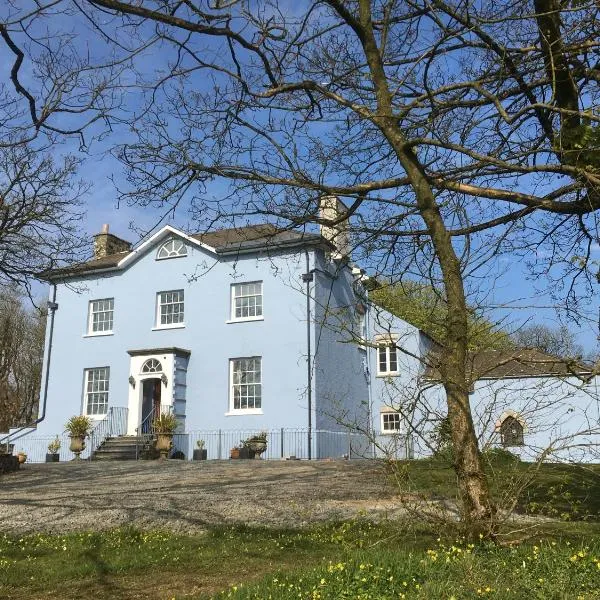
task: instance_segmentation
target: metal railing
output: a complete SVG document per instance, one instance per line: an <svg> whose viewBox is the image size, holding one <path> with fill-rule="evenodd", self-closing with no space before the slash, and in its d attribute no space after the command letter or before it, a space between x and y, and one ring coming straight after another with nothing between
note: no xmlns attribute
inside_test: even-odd
<svg viewBox="0 0 600 600"><path fill-rule="evenodd" d="M412 436L373 432L370 436L353 431L312 430L311 458L320 459L392 457L399 459L413 458L414 452ZM240 446L243 441L259 433L258 429L221 430L197 430L184 433L176 433L173 437L173 452L180 451L187 460L191 459L198 440L203 440L208 460L228 460L232 448ZM267 430L267 448L260 458L275 460L291 458L308 459L308 433L307 429L278 428ZM120 417L113 422L119 423L112 428L98 424L81 457L88 458L99 445L98 440L104 435L104 439L125 433L126 427L126 415L122 412ZM28 462L44 462L48 444L57 436L35 438L26 438L23 449L15 444L15 452L24 449L28 455ZM70 439L64 435L59 437L62 443L60 454L60 461L70 460L74 456L69 450ZM149 434L137 434L138 459L142 448L153 443L154 434L150 428ZM171 407L165 407L166 412Z"/></svg>
<svg viewBox="0 0 600 600"><path fill-rule="evenodd" d="M373 451L371 440L365 434L347 430L341 431L319 430L312 430L311 454L313 458L373 458ZM204 440L204 448L207 452L207 459L229 459L231 450L242 445L243 441L259 433L256 429L249 430L223 430L191 431L185 434L175 434L173 448L182 452L187 458L191 458L193 451L197 446L197 440ZM282 459L289 458L308 459L308 431L304 429L278 428L267 431L267 448L260 458L269 459Z"/></svg>
<svg viewBox="0 0 600 600"><path fill-rule="evenodd" d="M103 419L96 423L91 431L87 445L90 459L93 454L102 444L108 438L124 435L127 430L128 408L124 407L110 407L107 413Z"/></svg>

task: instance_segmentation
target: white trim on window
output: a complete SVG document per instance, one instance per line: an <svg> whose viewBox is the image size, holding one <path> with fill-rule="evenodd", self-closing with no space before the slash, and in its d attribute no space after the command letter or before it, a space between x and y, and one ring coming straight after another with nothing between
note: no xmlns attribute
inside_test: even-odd
<svg viewBox="0 0 600 600"><path fill-rule="evenodd" d="M156 296L156 317L155 326L152 330L179 328L185 327L184 298L184 289L158 292Z"/></svg>
<svg viewBox="0 0 600 600"><path fill-rule="evenodd" d="M401 414L398 412L387 411L380 414L381 420L381 433L386 435L399 433L403 431L402 426L402 421Z"/></svg>
<svg viewBox="0 0 600 600"><path fill-rule="evenodd" d="M235 283L231 285L231 301L230 319L227 323L250 321L263 320L263 281L252 281L246 282Z"/></svg>
<svg viewBox="0 0 600 600"><path fill-rule="evenodd" d="M226 415L243 414L262 414L262 357L258 356L244 357L233 358L229 360L229 409Z"/></svg>
<svg viewBox="0 0 600 600"><path fill-rule="evenodd" d="M180 239L174 238L170 238L159 247L156 256L156 260L162 260L174 258L184 257L188 255L186 244Z"/></svg>
<svg viewBox="0 0 600 600"><path fill-rule="evenodd" d="M108 413L109 389L110 367L100 367L88 368L84 370L84 384L83 413L92 418L102 418Z"/></svg>
<svg viewBox="0 0 600 600"><path fill-rule="evenodd" d="M88 306L88 323L86 337L108 335L113 335L114 319L114 298L97 299L90 300Z"/></svg>
<svg viewBox="0 0 600 600"><path fill-rule="evenodd" d="M399 374L398 363L398 350L395 343L379 343L376 349L377 354L376 358L377 362L377 376L386 376L397 375Z"/></svg>

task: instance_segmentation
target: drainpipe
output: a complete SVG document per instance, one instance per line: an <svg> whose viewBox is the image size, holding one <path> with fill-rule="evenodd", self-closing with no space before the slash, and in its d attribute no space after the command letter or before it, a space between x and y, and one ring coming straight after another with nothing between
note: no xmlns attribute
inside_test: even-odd
<svg viewBox="0 0 600 600"><path fill-rule="evenodd" d="M307 388L308 410L308 460L312 460L312 377L311 344L311 321L310 298L310 285L314 278L314 274L310 269L310 258L308 250L305 248L306 272L302 274L302 280L306 285L306 324L307 346Z"/></svg>
<svg viewBox="0 0 600 600"><path fill-rule="evenodd" d="M47 303L50 318L48 343L44 387L42 399L42 408L41 413L35 421L24 426L18 429L11 435L18 437L13 437L13 441L21 438L32 432L26 430L35 426L44 420L46 415L47 398L49 381L49 376L53 338L55 312L58 307L56 300L56 284L53 284L52 295L52 300ZM6 441L7 449L8 450L11 434L2 439L0 443ZM17 434L26 431L20 435Z"/></svg>

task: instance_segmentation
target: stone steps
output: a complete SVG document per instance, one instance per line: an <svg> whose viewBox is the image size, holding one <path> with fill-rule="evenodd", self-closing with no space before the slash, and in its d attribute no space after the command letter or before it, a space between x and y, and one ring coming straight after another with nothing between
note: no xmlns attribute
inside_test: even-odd
<svg viewBox="0 0 600 600"><path fill-rule="evenodd" d="M107 438L99 448L93 454L93 460L135 460L143 457L148 454L148 440L145 438L139 438L135 436L124 436L115 438Z"/></svg>

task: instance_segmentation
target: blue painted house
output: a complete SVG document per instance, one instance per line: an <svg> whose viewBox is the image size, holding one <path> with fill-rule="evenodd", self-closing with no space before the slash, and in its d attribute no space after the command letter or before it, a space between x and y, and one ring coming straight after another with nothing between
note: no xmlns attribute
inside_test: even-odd
<svg viewBox="0 0 600 600"><path fill-rule="evenodd" d="M323 227L320 234L292 232L265 224L191 235L168 225L136 247L110 233L107 225L94 239L95 258L87 262L47 273L51 299L42 388L41 417L35 431L15 441L15 449L27 451L31 460L43 460L47 445L57 435L62 436L61 460L71 458L63 424L76 413L90 416L96 426L85 453L95 452L110 437L133 438L146 431L158 412L173 412L179 423L174 447L189 459L198 439L204 439L209 458L228 458L230 449L252 433L269 432L269 458L365 456L423 457L435 451L435 431L445 414L445 399L430 359L435 344L420 330L367 301L363 272L350 262L348 231ZM489 356L474 370L472 406L482 446L503 445L533 459L553 444L557 454L589 460L598 447L600 419L596 380L582 371L573 374L558 360L531 355L516 357ZM335 202L324 209L339 210ZM582 444L573 446L572 435Z"/></svg>
<svg viewBox="0 0 600 600"><path fill-rule="evenodd" d="M135 249L105 228L94 239L95 255L91 261L47 273L53 310L51 350L49 326L45 361L48 373L45 417L37 426L37 432L15 443L27 451L30 441L60 434L70 415L85 414L97 423L111 419L111 434L132 436L143 431L159 411L174 412L179 424L176 445L189 457L196 432L230 432L234 439L221 439L218 455L225 458L244 432L294 430L294 435L270 443L282 455L342 456L348 443L345 436L323 438L322 431L343 433L342 417L367 427L369 417L366 350L348 342L361 322L354 317L359 272L337 253L336 246L323 235L282 231L266 224L190 235L167 225ZM214 443L207 449L216 458ZM350 331L337 325L351 323Z"/></svg>

